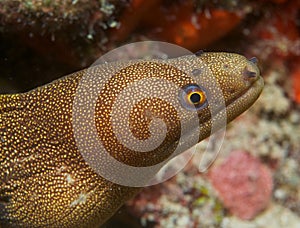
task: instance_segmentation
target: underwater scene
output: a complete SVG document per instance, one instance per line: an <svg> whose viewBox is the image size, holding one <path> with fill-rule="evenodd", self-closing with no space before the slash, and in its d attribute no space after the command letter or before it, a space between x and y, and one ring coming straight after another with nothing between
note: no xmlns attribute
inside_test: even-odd
<svg viewBox="0 0 300 228"><path fill-rule="evenodd" d="M18 227L33 228L38 227L63 228L88 227L115 228L119 227L146 228L300 228L300 0L223 0L49 0L0 0L0 228Z"/></svg>

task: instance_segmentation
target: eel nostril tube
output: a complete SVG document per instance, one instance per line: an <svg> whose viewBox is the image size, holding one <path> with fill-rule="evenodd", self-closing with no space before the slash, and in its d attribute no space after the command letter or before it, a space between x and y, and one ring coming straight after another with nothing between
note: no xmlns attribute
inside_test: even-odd
<svg viewBox="0 0 300 228"><path fill-rule="evenodd" d="M256 80L260 74L260 73L259 69L256 64L257 63L257 59L254 57L248 60L248 64L245 67L243 71L243 76L245 80L249 81Z"/></svg>
<svg viewBox="0 0 300 228"><path fill-rule="evenodd" d="M257 64L258 60L256 57L252 57L249 59L248 60L254 64Z"/></svg>
<svg viewBox="0 0 300 228"><path fill-rule="evenodd" d="M248 67L246 67L243 72L243 75L246 80L250 80L256 78L258 74L257 73L256 71L252 71L248 69L246 68Z"/></svg>

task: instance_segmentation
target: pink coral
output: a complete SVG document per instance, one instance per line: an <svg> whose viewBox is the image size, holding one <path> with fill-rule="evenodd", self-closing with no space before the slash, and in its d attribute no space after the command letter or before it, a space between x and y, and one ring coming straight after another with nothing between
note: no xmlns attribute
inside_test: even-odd
<svg viewBox="0 0 300 228"><path fill-rule="evenodd" d="M237 216L242 219L252 219L261 211L267 207L272 193L273 182L270 170L257 159L250 154L244 151L233 151L230 155L220 166L215 167L210 171L208 176L211 182L218 193L220 198L224 205L232 214Z"/></svg>

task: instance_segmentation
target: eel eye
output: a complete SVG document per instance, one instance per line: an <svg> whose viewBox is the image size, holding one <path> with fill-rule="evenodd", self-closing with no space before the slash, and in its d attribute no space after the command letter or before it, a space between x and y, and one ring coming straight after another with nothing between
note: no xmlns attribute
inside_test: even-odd
<svg viewBox="0 0 300 228"><path fill-rule="evenodd" d="M184 108L188 109L189 110L200 110L207 106L207 99L205 91L197 85L195 84L192 84L184 86L180 92L180 97L179 95L180 102Z"/></svg>

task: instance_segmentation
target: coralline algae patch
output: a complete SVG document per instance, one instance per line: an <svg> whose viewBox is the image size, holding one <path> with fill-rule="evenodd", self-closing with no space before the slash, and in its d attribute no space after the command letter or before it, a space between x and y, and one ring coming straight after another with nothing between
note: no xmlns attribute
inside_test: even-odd
<svg viewBox="0 0 300 228"><path fill-rule="evenodd" d="M207 173L199 173L198 168L203 151L207 148L208 140L197 145L197 151L195 156L188 166L174 178L157 186L148 188L126 205L129 212L139 218L142 227L222 227L226 228L247 227L297 227L300 223L300 132L300 114L299 107L287 95L292 85L284 79L287 72L286 68L279 69L274 65L265 76L265 88L260 98L250 110L228 126L223 144L217 159Z"/></svg>
<svg viewBox="0 0 300 228"><path fill-rule="evenodd" d="M292 73L291 72L291 76L293 84L293 88L294 94L293 92L294 99L296 102L300 104L300 63L299 65L300 61L300 57L298 57L298 64L295 64L295 66ZM299 48L300 50L300 47Z"/></svg>
<svg viewBox="0 0 300 228"><path fill-rule="evenodd" d="M242 219L252 219L260 212L268 206L272 192L273 185L273 181L270 170L256 158L245 151L232 151L227 159L218 166L212 168L209 172L209 179L218 193L218 195L224 205L230 212L232 214Z"/></svg>

